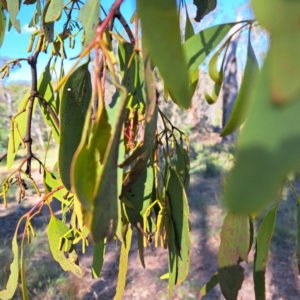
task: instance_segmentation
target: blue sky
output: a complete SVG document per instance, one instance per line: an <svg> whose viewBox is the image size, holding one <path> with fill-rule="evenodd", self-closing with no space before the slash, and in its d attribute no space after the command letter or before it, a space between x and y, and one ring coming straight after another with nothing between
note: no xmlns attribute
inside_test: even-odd
<svg viewBox="0 0 300 300"><path fill-rule="evenodd" d="M6 33L4 41L0 50L0 57L8 57L13 59L23 57L28 57L29 53L26 51L32 29L28 28L28 25L35 9L35 5L22 5L18 18L21 22L21 28L22 34L19 34L13 27L10 32ZM239 12L241 13L243 19L251 18L251 13L249 9L249 1L245 0L218 0L217 9L213 12L205 17L200 23L193 22L196 32L212 25L235 21ZM29 67L26 62L23 62L21 68L16 67L16 68L11 74L9 80L29 80L28 75ZM127 20L129 21L135 9L135 0L124 0L124 1L121 7L121 11ZM47 63L48 59L48 54L41 54L39 58L38 70L40 73ZM72 54L68 54L68 58L78 55L80 52L80 40L78 40L74 51L72 49ZM188 6L191 12L190 15L191 21L196 13L196 9L192 2L193 1L188 1ZM107 12L112 2L112 1L110 0L101 3ZM64 62L66 70L75 62L69 59ZM61 29L65 19L63 16L58 25ZM117 25L118 30L123 31L120 25Z"/></svg>

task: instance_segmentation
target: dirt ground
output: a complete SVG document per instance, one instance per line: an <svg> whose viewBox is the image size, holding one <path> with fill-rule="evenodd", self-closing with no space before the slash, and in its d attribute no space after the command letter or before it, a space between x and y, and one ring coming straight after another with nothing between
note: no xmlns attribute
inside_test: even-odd
<svg viewBox="0 0 300 300"><path fill-rule="evenodd" d="M54 279L59 277L62 273L48 251L46 231L49 214L46 207L32 222L35 229L39 232L38 236L28 248L28 257L26 262L29 266L26 272L29 284L30 299L81 299L85 300L92 299L110 300L114 298L118 271L117 249L114 243L108 244L106 257L100 279L94 281L91 277L92 251L90 246L84 255L80 254L80 262L84 275L84 279L79 279L71 274L63 275L67 278L63 288L69 291L59 289L59 281ZM222 175L212 178L206 178L196 173L193 177L188 192L190 207L190 213L192 244L191 269L187 281L176 288L174 299L197 299L201 287L217 270L217 253L220 241L219 235L225 212L220 208ZM300 286L295 253L296 243L295 203L290 192L286 191L278 212L275 232L271 246L270 260L266 273L266 300L292 300L300 299ZM146 248L146 270L142 268L137 254L136 237L134 237L130 254L126 288L123 299L147 299L151 300L168 299L167 281L158 279L167 272L167 250L155 249L156 257L150 250ZM18 219L35 204L38 199L35 195L28 195L20 206L14 201L10 201L8 209L4 209L0 203L0 271L1 279L8 277L11 260L10 250L12 237ZM252 246L248 264L243 264L245 271L245 280L238 296L238 300L250 300L254 299L253 283L251 270L254 251ZM224 299L217 285L204 299ZM41 279L35 282L30 280L30 276L34 276L35 271ZM44 279L49 280L45 273L51 273L51 283L39 282ZM59 206L53 201L52 205L60 215ZM19 289L13 299L21 299L21 294ZM300 188L300 180L296 178L295 185ZM0 289L5 288L5 282L0 282ZM47 290L41 292L40 286ZM38 182L41 187L42 182L40 178Z"/></svg>

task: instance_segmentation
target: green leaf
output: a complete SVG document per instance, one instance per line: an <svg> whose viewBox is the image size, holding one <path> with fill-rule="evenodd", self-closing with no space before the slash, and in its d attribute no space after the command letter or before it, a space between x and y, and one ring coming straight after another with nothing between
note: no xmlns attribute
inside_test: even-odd
<svg viewBox="0 0 300 300"><path fill-rule="evenodd" d="M171 210L172 219L174 227L175 234L178 259L177 264L177 273L176 284L179 284L185 280L189 272L190 264L191 245L189 225L189 210L187 198L184 187L176 171L173 167L169 167L170 169L170 178L168 182L167 191L169 198Z"/></svg>
<svg viewBox="0 0 300 300"><path fill-rule="evenodd" d="M237 212L246 212L244 213L256 212L268 204L273 198L288 173L297 168L300 164L300 129L298 122L300 111L300 100L299 102L300 93L293 98L295 100L284 106L280 107L272 102L271 89L271 58L269 52L260 73L257 84L253 87L250 98L251 108L246 122L240 137L237 150L237 159L235 165L229 173L227 180L225 194L225 201L230 209Z"/></svg>
<svg viewBox="0 0 300 300"><path fill-rule="evenodd" d="M23 300L29 300L28 292L26 284L25 271L24 253L24 246L25 245L21 246L21 276L22 288L22 292Z"/></svg>
<svg viewBox="0 0 300 300"><path fill-rule="evenodd" d="M10 23L11 21L12 26L14 26L18 33L21 33L20 24L20 20L18 20L16 19L20 9L21 3L21 1L19 0L10 0L8 1L7 2L7 9L9 13L10 19Z"/></svg>
<svg viewBox="0 0 300 300"><path fill-rule="evenodd" d="M211 105L215 103L218 99L221 89L221 85L217 83L215 83L213 87L212 94L213 95L209 95L207 92L204 92L204 97L209 105Z"/></svg>
<svg viewBox="0 0 300 300"><path fill-rule="evenodd" d="M185 108L189 108L191 101L191 94L189 88L189 82L185 59L181 44L181 39L179 23L177 12L176 0L164 0L166 1L154 0L150 1L146 0L137 0L137 8L138 14L141 20L143 43L148 49L155 66L157 66L162 77L170 93L173 96L176 103ZM165 51L168 49L172 49L169 51Z"/></svg>
<svg viewBox="0 0 300 300"><path fill-rule="evenodd" d="M70 230L63 222L58 219L52 214L47 230L48 238L50 249L54 259L58 262L64 271L69 271L78 277L82 277L82 271L80 267L75 263L77 259L77 255L75 249L71 250L68 254L68 259L65 255L64 251L59 248L60 242L60 238Z"/></svg>
<svg viewBox="0 0 300 300"><path fill-rule="evenodd" d="M176 143L176 153L177 157L176 164L176 171L180 179L184 186L186 191L187 191L188 187L189 187L190 179L189 170L190 172L190 164L189 155L186 149L183 148L181 144Z"/></svg>
<svg viewBox="0 0 300 300"><path fill-rule="evenodd" d="M6 289L0 291L0 298L4 300L8 300L13 298L13 294L14 295L18 285L19 270L18 253L17 234L15 234L12 241L12 248L13 254L14 256L13 261L10 266L10 275L8 279L8 281L6 285Z"/></svg>
<svg viewBox="0 0 300 300"><path fill-rule="evenodd" d="M56 114L57 109L52 86L51 81L52 78L50 72L50 60L47 65L45 69L41 75L41 79L44 83L46 85L46 89L44 93L44 95L41 95L46 101L48 105L52 108L52 111ZM43 104L42 100L39 99L39 104L41 109L42 115L45 121L49 126L51 128L52 134L56 142L59 144L59 129L53 117L49 112L46 105Z"/></svg>
<svg viewBox="0 0 300 300"><path fill-rule="evenodd" d="M45 19L47 11L49 6L52 1L51 0L47 0L47 1L42 12L41 33L42 32L44 32L45 38L48 43L52 43L54 38L54 22L46 22Z"/></svg>
<svg viewBox="0 0 300 300"><path fill-rule="evenodd" d="M7 161L7 169L10 170L14 161L18 148L19 148L21 139L19 137L15 131L14 138L13 140L12 134L10 134L8 146ZM19 131L21 136L24 137L26 130L26 126L28 115L28 109L26 109L26 110L15 118L17 122ZM37 86L39 95L44 96L46 92L49 87L49 83L48 79L44 75L44 71L39 78ZM24 96L18 108L18 112L19 112L23 110L26 103L30 96L30 89ZM35 100L33 105L33 109L32 113L34 114L36 107L37 104L37 100ZM12 148L13 142L14 140L15 151L16 152L12 153Z"/></svg>
<svg viewBox="0 0 300 300"><path fill-rule="evenodd" d="M255 295L256 299L261 300L265 299L265 272L268 262L268 254L276 220L277 206L276 206L267 213L262 222L258 231L256 241L256 250L254 258L254 265L253 269L254 283Z"/></svg>
<svg viewBox="0 0 300 300"><path fill-rule="evenodd" d="M214 82L219 84L220 85L222 84L223 80L223 76L224 74L222 68L224 66L221 66L221 70L219 71L218 72L217 65L219 56L220 52L220 51L223 47L215 53L212 57L209 63L209 74L211 78Z"/></svg>
<svg viewBox="0 0 300 300"><path fill-rule="evenodd" d="M217 2L216 0L194 0L193 2L197 9L195 20L195 21L200 22L203 18L204 16L208 14L216 8Z"/></svg>
<svg viewBox="0 0 300 300"><path fill-rule="evenodd" d="M119 189L118 184L118 172L117 168L119 148L120 140L125 114L124 115L127 103L127 95L124 89L120 89L117 93L119 93L119 99L117 100L120 104L116 117L112 126L111 136L108 143L103 160L103 165L101 165L99 177L99 183L97 186L96 194L92 204L92 213L90 218L86 219L86 225L90 228L91 236L94 242L98 242L102 240L107 236L111 237L115 232L117 226L118 216L118 193ZM92 137L98 140L100 135L96 135Z"/></svg>
<svg viewBox="0 0 300 300"><path fill-rule="evenodd" d="M300 62L297 56L300 50L300 31L299 27L300 9L300 5L299 1L290 1L278 0L270 1L272 0L263 1L255 0L253 3L253 8L258 21L262 25L272 34L272 41L270 49L271 63L271 87L273 100L277 103L283 104L295 98L295 94L299 94L300 87L300 83L298 79L300 75ZM278 16L278 18L274 18L274 14Z"/></svg>
<svg viewBox="0 0 300 300"><path fill-rule="evenodd" d="M138 250L138 254L140 261L141 264L144 269L145 267L144 252L143 237L144 237L140 230L138 228L137 231L137 240Z"/></svg>
<svg viewBox="0 0 300 300"><path fill-rule="evenodd" d="M149 159L147 168L143 172L133 184L130 189L130 191L125 194L125 197L134 205L134 209L133 209L125 205L125 212L129 221L132 225L136 227L138 222L143 226L143 215L151 203L154 181L154 177L152 164Z"/></svg>
<svg viewBox="0 0 300 300"><path fill-rule="evenodd" d="M87 0L83 6L80 10L77 20L81 22L83 26L85 34L85 38L83 48L84 48L91 43L95 36L97 27L99 23L100 13L100 5L98 0Z"/></svg>
<svg viewBox="0 0 300 300"><path fill-rule="evenodd" d="M194 34L194 29L188 14L187 6L186 8L186 19L185 36L185 41L192 37L195 33Z"/></svg>
<svg viewBox="0 0 300 300"><path fill-rule="evenodd" d="M204 286L200 289L200 293L199 294L198 299L200 299L208 294L219 282L218 272L216 272Z"/></svg>
<svg viewBox="0 0 300 300"><path fill-rule="evenodd" d="M60 113L60 134L59 157L59 169L62 182L69 191L71 190L70 175L70 169L74 154L80 143L81 137L91 98L92 89L90 73L88 69L89 60L88 61L76 69L68 78L64 86L61 102Z"/></svg>
<svg viewBox="0 0 300 300"><path fill-rule="evenodd" d="M168 234L168 254L169 252L168 259L168 263L169 277L168 283L169 295L169 299L172 299L174 290L175 282L176 284L177 268L177 261L178 257L177 255L176 240L173 222L171 218L169 219Z"/></svg>
<svg viewBox="0 0 300 300"><path fill-rule="evenodd" d="M106 240L94 244L93 253L92 273L92 277L95 278L99 278L102 268L104 260L106 248Z"/></svg>
<svg viewBox="0 0 300 300"><path fill-rule="evenodd" d="M53 22L60 19L63 7L64 7L64 1L62 0L51 0L45 15L45 21L46 23Z"/></svg>
<svg viewBox="0 0 300 300"><path fill-rule="evenodd" d="M248 262L248 256L250 237L249 217L246 215L240 215L228 212L225 218L220 235L221 239L221 242L218 254L218 265L219 269L218 274L219 281L222 293L226 299L237 299L238 292L241 287L243 280L244 280L243 269L239 264L240 260Z"/></svg>
<svg viewBox="0 0 300 300"><path fill-rule="evenodd" d="M241 86L229 119L223 130L219 136L224 136L228 135L240 127L240 125L245 121L246 113L249 107L249 103L251 91L254 87L255 80L256 80L259 74L259 67L256 58L255 54L251 45L250 34L249 35L247 58L244 74Z"/></svg>
<svg viewBox="0 0 300 300"><path fill-rule="evenodd" d="M193 78L192 77L195 71L204 60L211 52L219 44L229 31L232 27L236 25L236 23L229 23L227 24L217 25L204 30L199 32L189 39L182 45L184 53L186 58L188 69L189 78Z"/></svg>
<svg viewBox="0 0 300 300"><path fill-rule="evenodd" d="M4 38L5 34L6 22L6 17L3 11L2 5L0 3L0 46L1 48Z"/></svg>
<svg viewBox="0 0 300 300"><path fill-rule="evenodd" d="M132 232L132 227L130 226L129 225L126 234L125 241L122 243L120 255L119 268L118 280L117 282L116 293L113 299L116 300L121 300L122 298L126 283L126 277L128 266L128 259L129 251L131 246Z"/></svg>
<svg viewBox="0 0 300 300"><path fill-rule="evenodd" d="M296 217L297 225L297 242L296 253L298 261L298 274L300 274L300 206L298 203L297 208L297 213Z"/></svg>

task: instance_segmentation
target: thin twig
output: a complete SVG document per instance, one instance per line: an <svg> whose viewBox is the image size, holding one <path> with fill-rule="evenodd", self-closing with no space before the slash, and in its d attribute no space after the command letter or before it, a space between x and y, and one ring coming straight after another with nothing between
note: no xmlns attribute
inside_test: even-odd
<svg viewBox="0 0 300 300"><path fill-rule="evenodd" d="M60 127L60 123L58 118L56 114L53 110L51 106L49 104L42 96L38 95L37 96L47 110L49 112L53 119L55 123L58 128Z"/></svg>
<svg viewBox="0 0 300 300"><path fill-rule="evenodd" d="M129 38L131 43L134 45L135 45L135 38L127 22L120 11L119 7L115 12L115 16L120 22L124 28Z"/></svg>

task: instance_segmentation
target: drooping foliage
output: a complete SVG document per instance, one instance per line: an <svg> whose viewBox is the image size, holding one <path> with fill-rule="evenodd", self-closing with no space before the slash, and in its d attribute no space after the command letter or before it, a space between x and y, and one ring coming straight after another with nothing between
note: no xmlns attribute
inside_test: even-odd
<svg viewBox="0 0 300 300"><path fill-rule="evenodd" d="M19 220L12 243L13 259L6 288L0 292L0 299L11 299L16 291L20 274L23 298L28 299L24 266L24 244L36 236L31 221L45 205L49 207L50 217L47 232L53 259L59 263L62 269L81 277L82 271L78 261L77 249L80 243L83 254L88 246L93 247L92 277L99 278L105 257L106 245L114 239L121 242L118 280L114 299L121 299L125 288L129 255L135 230L137 237L137 248L141 264L145 269L144 248L161 247L168 252L168 273L160 277L168 280L169 297L172 298L175 286L186 280L190 268L191 244L187 191L190 181L190 164L188 136L161 111L155 76L158 72L164 84L164 96L172 99L175 105L188 110L198 82L198 70L201 63L211 54L207 70L214 83L213 90L206 90L204 97L210 105L218 100L224 78L224 63L227 49L233 36L243 30L248 30L248 43L245 69L240 89L230 118L220 136L228 135L243 126L237 146L236 161L226 180L224 202L228 209L221 232L221 243L218 256L218 269L209 282L200 289L199 299L205 295L218 283L226 299L236 299L244 278L241 262L247 262L252 244L256 245L253 269L256 299L265 299L265 270L278 207L287 174L300 164L300 127L298 123L300 108L300 59L296 59L300 52L300 2L279 0L252 1L253 10L257 19L218 25L196 32L190 19L189 6L183 1L167 0L138 0L129 26L120 11L122 0L116 0L106 14L99 0L75 1L50 0L38 1L0 0L0 46L6 42L6 32L13 29L22 34L19 13L28 4L32 9L32 19L29 26L35 28L28 42L29 57L14 58L0 67L1 78L8 77L11 69L24 60L31 67L31 87L24 96L10 122L10 134L6 152L0 158L6 163L9 174L2 183L3 206L7 208L7 193L13 183L18 185L18 200L23 201L26 189L24 178L30 181L37 194L37 204ZM46 124L59 149L56 163L50 169L33 149L31 126L38 105ZM251 40L251 30L260 23L271 35L270 48L260 71ZM193 0L197 9L195 21L199 22L216 7L217 0ZM36 185L31 166L34 159L40 164L45 190L43 196ZM259 227L256 239L253 244L254 229L253 218L268 205L273 205ZM60 201L64 213L60 220L52 211L50 201ZM116 90L111 98L106 95L105 84L110 77ZM64 68L67 52L76 57L70 70ZM19 165L15 165L15 158L22 147L27 150ZM183 35L178 16L182 11L187 19ZM116 18L120 21L126 34L122 35L114 27ZM48 54L48 62L39 59L42 52ZM19 249L17 236L19 229L23 231ZM44 69L39 75L36 67L44 64ZM281 186L278 201L272 201ZM70 220L65 217L66 210L72 212ZM298 206L300 202L290 181ZM297 224L300 225L300 213L297 211ZM296 255L300 253L298 240ZM160 120L164 128L157 126Z"/></svg>

